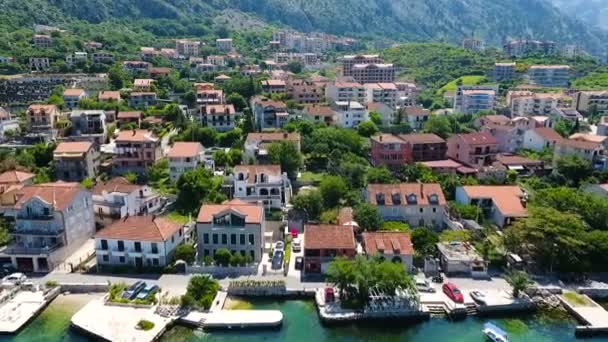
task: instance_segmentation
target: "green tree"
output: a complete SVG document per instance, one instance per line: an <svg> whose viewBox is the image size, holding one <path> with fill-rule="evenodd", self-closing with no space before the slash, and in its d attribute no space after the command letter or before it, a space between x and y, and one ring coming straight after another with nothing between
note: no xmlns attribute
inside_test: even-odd
<svg viewBox="0 0 608 342"><path fill-rule="evenodd" d="M246 99L241 95L237 93L230 93L226 98L226 103L231 104L235 107L236 112L241 112L248 106L247 103Z"/></svg>
<svg viewBox="0 0 608 342"><path fill-rule="evenodd" d="M582 181L588 178L592 175L594 170L592 164L587 160L577 155L569 155L564 157L557 159L556 168L557 172L565 177L568 182L571 186L577 187Z"/></svg>
<svg viewBox="0 0 608 342"><path fill-rule="evenodd" d="M223 181L221 177L215 177L210 170L203 168L197 168L181 175L177 182L178 193L176 203L176 207L180 210L186 213L191 213L200 208L203 201L218 203L223 201L227 198L221 191Z"/></svg>
<svg viewBox="0 0 608 342"><path fill-rule="evenodd" d="M439 237L437 233L425 227L418 227L413 230L411 238L412 243L416 252L425 257L434 255L436 250L436 245L439 241Z"/></svg>
<svg viewBox="0 0 608 342"><path fill-rule="evenodd" d="M326 272L326 278L328 282L338 288L339 294L341 299L345 300L348 293L348 288L354 284L356 280L357 276L357 271L354 264L351 260L339 257L332 261L329 265Z"/></svg>
<svg viewBox="0 0 608 342"><path fill-rule="evenodd" d="M379 132L379 130L375 123L371 121L366 121L361 123L360 123L357 128L358 134L364 137L368 138L375 134Z"/></svg>
<svg viewBox="0 0 608 342"><path fill-rule="evenodd" d="M188 304L184 306L192 306L208 310L212 304L213 300L220 288L219 283L207 275L195 275L190 278L187 288L187 292L182 298L182 304Z"/></svg>
<svg viewBox="0 0 608 342"><path fill-rule="evenodd" d="M189 264L193 263L195 261L196 251L194 245L190 244L179 244L175 249L175 251L173 257L174 260L182 260Z"/></svg>
<svg viewBox="0 0 608 342"><path fill-rule="evenodd" d="M214 151L213 158L214 162L217 167L223 167L227 166L230 162L230 159L227 153L222 149L215 152Z"/></svg>
<svg viewBox="0 0 608 342"><path fill-rule="evenodd" d="M371 167L367 169L366 173L366 177L367 183L372 184L387 184L394 183L395 179L390 171L384 165L379 167Z"/></svg>
<svg viewBox="0 0 608 342"><path fill-rule="evenodd" d="M367 203L360 203L354 210L353 216L354 220L358 223L359 227L365 231L374 231L378 230L382 227L383 221L382 217L377 206Z"/></svg>
<svg viewBox="0 0 608 342"><path fill-rule="evenodd" d="M407 164L402 166L397 175L400 180L407 182L415 182L419 181L423 183L433 183L437 181L437 177L433 174L432 169L419 163L414 164Z"/></svg>
<svg viewBox="0 0 608 342"><path fill-rule="evenodd" d="M304 212L308 215L307 219L315 221L319 219L321 214L323 210L323 198L320 191L315 189L316 190L304 191L300 191L297 195L293 197L291 202L293 206L293 208L299 211Z"/></svg>
<svg viewBox="0 0 608 342"><path fill-rule="evenodd" d="M81 183L81 185L85 188L89 190L93 188L94 184L94 179L92 178L85 178Z"/></svg>
<svg viewBox="0 0 608 342"><path fill-rule="evenodd" d="M242 149L232 148L228 153L227 158L228 156L229 164L232 168L233 167L242 163L243 153Z"/></svg>
<svg viewBox="0 0 608 342"><path fill-rule="evenodd" d="M146 169L146 179L153 187L157 188L162 187L165 183L169 181L169 161L166 157L162 159L158 160L155 164L150 167Z"/></svg>
<svg viewBox="0 0 608 342"><path fill-rule="evenodd" d="M382 114L376 111L372 111L368 113L371 121L372 122L378 127L383 126L382 118Z"/></svg>
<svg viewBox="0 0 608 342"><path fill-rule="evenodd" d="M450 122L447 116L439 115L431 115L426 123L425 123L423 128L425 133L432 133L437 135L445 139L446 139L453 133Z"/></svg>
<svg viewBox="0 0 608 342"><path fill-rule="evenodd" d="M407 223L398 221L384 221L382 225L382 226L381 230L386 231L391 231L406 232L410 233L411 231L410 227Z"/></svg>
<svg viewBox="0 0 608 342"><path fill-rule="evenodd" d="M512 294L514 298L519 298L520 292L525 291L532 283L532 282L526 272L520 271L515 271L507 273L505 280L511 285L512 289Z"/></svg>
<svg viewBox="0 0 608 342"><path fill-rule="evenodd" d="M304 68L304 65L301 61L293 60L287 63L286 69L295 74L298 74L302 72Z"/></svg>
<svg viewBox="0 0 608 342"><path fill-rule="evenodd" d="M217 264L223 266L228 266L230 262L232 255L228 249L222 248L217 250L214 256L214 259Z"/></svg>
<svg viewBox="0 0 608 342"><path fill-rule="evenodd" d="M394 262L387 260L375 264L373 268L373 277L378 288L382 289L384 293L393 296L396 294L396 290L401 289L408 291L411 294L415 293L414 289L415 285L411 276L404 272L404 265L400 262Z"/></svg>
<svg viewBox="0 0 608 342"><path fill-rule="evenodd" d="M330 175L324 177L320 183L319 189L323 198L323 202L326 208L331 208L335 207L339 204L341 199L345 196L348 191L348 187L343 177Z"/></svg>
<svg viewBox="0 0 608 342"><path fill-rule="evenodd" d="M440 235L439 237L440 241L450 242L455 241L470 241L472 240L472 236L470 231L466 230L453 230L447 229L449 230L444 230Z"/></svg>
<svg viewBox="0 0 608 342"><path fill-rule="evenodd" d="M116 64L111 67L108 73L108 77L110 85L113 90L119 90L125 87L125 83L129 77L129 76L121 64Z"/></svg>
<svg viewBox="0 0 608 342"><path fill-rule="evenodd" d="M297 173L302 164L303 158L295 142L289 141L274 142L269 146L268 151L272 162L281 166L282 172L286 172L289 178L293 180L297 179Z"/></svg>
<svg viewBox="0 0 608 342"><path fill-rule="evenodd" d="M462 219L473 220L478 220L483 218L483 211L479 206L467 204L463 204L455 202L450 202L449 207L450 205L451 212L456 216Z"/></svg>

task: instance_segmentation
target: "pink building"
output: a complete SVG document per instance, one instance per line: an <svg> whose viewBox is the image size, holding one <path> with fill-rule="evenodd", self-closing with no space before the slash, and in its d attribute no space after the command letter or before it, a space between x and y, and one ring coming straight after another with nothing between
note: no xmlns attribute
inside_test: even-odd
<svg viewBox="0 0 608 342"><path fill-rule="evenodd" d="M452 135L447 141L448 148L447 153L448 157L468 165L475 166L482 166L492 162L498 152L498 144L496 138L487 132L478 132L476 133Z"/></svg>
<svg viewBox="0 0 608 342"><path fill-rule="evenodd" d="M395 135L389 134L382 134L371 137L371 152L372 162L374 166L385 165L394 168L398 168L412 160L412 149L410 144Z"/></svg>

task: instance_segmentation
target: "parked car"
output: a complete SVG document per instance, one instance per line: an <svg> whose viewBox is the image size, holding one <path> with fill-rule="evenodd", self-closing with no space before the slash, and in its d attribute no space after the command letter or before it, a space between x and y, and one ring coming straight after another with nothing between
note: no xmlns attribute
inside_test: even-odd
<svg viewBox="0 0 608 342"><path fill-rule="evenodd" d="M298 270L302 270L303 266L303 257L299 256L295 258L295 269Z"/></svg>
<svg viewBox="0 0 608 342"><path fill-rule="evenodd" d="M432 293L436 292L436 291L427 280L423 279L417 279L416 282L416 287L419 292L427 292Z"/></svg>
<svg viewBox="0 0 608 342"><path fill-rule="evenodd" d="M27 277L22 273L17 272L19 273L14 273L7 276L2 279L2 283L13 284L17 285L26 281Z"/></svg>
<svg viewBox="0 0 608 342"><path fill-rule="evenodd" d="M292 244L291 244L293 253L294 252L300 252L302 247L301 240L298 238L296 238L292 240Z"/></svg>
<svg viewBox="0 0 608 342"><path fill-rule="evenodd" d="M458 303L464 303L464 298L460 290L452 283L447 282L449 283L445 283L442 287L443 292L451 299L455 302Z"/></svg>
<svg viewBox="0 0 608 342"><path fill-rule="evenodd" d="M136 297L136 299L140 299L142 300L147 298L151 295L154 295L160 288L156 285L149 284L143 289L142 289Z"/></svg>
<svg viewBox="0 0 608 342"><path fill-rule="evenodd" d="M472 291L469 293L472 299L479 304L486 305L486 298L485 294L479 291L475 290L476 291Z"/></svg>
<svg viewBox="0 0 608 342"><path fill-rule="evenodd" d="M437 274L439 275L433 276L432 281L436 283L443 283L444 278L443 277L441 274Z"/></svg>
<svg viewBox="0 0 608 342"><path fill-rule="evenodd" d="M1 273L3 277L14 273L17 273L18 271L13 265L12 263L6 263L2 265Z"/></svg>
<svg viewBox="0 0 608 342"><path fill-rule="evenodd" d="M275 250L272 260L272 269L273 269L277 270L282 268L283 264L284 252L281 250Z"/></svg>
<svg viewBox="0 0 608 342"><path fill-rule="evenodd" d="M129 299L131 300L136 298L137 294L146 287L146 283L142 281L137 281L126 289L122 294L122 298Z"/></svg>
<svg viewBox="0 0 608 342"><path fill-rule="evenodd" d="M274 250L277 251L284 251L284 249L285 245L283 241L278 241L275 243L275 247Z"/></svg>

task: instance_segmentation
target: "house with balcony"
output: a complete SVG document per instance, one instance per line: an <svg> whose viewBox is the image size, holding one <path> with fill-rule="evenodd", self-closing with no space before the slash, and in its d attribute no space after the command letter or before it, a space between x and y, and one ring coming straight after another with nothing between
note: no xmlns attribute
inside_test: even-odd
<svg viewBox="0 0 608 342"><path fill-rule="evenodd" d="M0 250L0 258L9 261L15 267L23 272L49 272L65 261L65 259L81 247L95 233L95 226L91 193L76 183L57 182L34 185L29 185L4 193L1 198L5 218L11 226L10 233L13 239L11 243Z"/></svg>
<svg viewBox="0 0 608 342"><path fill-rule="evenodd" d="M233 129L237 126L237 122L239 115L232 104L210 104L205 106L204 107L204 115L203 119L207 126L215 129L221 132L229 131Z"/></svg>
<svg viewBox="0 0 608 342"><path fill-rule="evenodd" d="M386 105L391 108L395 108L397 104L398 94L399 92L396 83L370 83L364 84L365 94L365 102L370 103L382 103Z"/></svg>
<svg viewBox="0 0 608 342"><path fill-rule="evenodd" d="M263 206L244 202L238 199L234 199L220 204L203 204L199 211L196 222L198 257L200 261L207 257L214 257L218 249L226 249L234 253L239 253L245 257L250 257L253 262L261 262L264 252L264 237L266 230L266 224Z"/></svg>
<svg viewBox="0 0 608 342"><path fill-rule="evenodd" d="M117 102L121 101L121 95L119 91L100 91L98 95L98 101L101 102Z"/></svg>
<svg viewBox="0 0 608 342"><path fill-rule="evenodd" d="M71 142L60 142L53 153L53 163L57 179L67 181L80 182L87 178L94 179L98 173L100 162L100 155L95 144L89 141Z"/></svg>
<svg viewBox="0 0 608 342"><path fill-rule="evenodd" d="M557 143L563 139L553 128L547 127L538 127L525 131L523 139L523 148L535 151L542 151L546 148L553 149Z"/></svg>
<svg viewBox="0 0 608 342"><path fill-rule="evenodd" d="M354 101L362 103L366 101L366 93L365 88L362 84L355 82L346 82L338 81L338 82L327 84L325 88L325 96L327 100L332 102L337 101Z"/></svg>
<svg viewBox="0 0 608 342"><path fill-rule="evenodd" d="M365 253L368 257L378 257L382 259L403 265L406 272L414 271L413 260L414 250L409 233L405 232L396 232L383 231L379 232L366 232L362 233L362 246Z"/></svg>
<svg viewBox="0 0 608 342"><path fill-rule="evenodd" d="M131 216L116 221L95 234L95 249L98 266L102 269L106 267L132 267L138 269L145 267L150 268L162 268L173 261L173 255L177 246L183 242L187 233L183 224L175 222L167 218L154 215L146 215L144 216Z"/></svg>
<svg viewBox="0 0 608 342"><path fill-rule="evenodd" d="M453 135L447 139L447 156L450 158L470 166L482 166L490 164L495 160L496 155L498 152L498 142L494 136L487 132L476 132L478 133L460 134Z"/></svg>
<svg viewBox="0 0 608 342"><path fill-rule="evenodd" d="M369 120L369 113L366 107L358 102L350 101L337 101L332 103L331 107L337 114L337 121L338 125L344 128L357 128L360 123L364 122Z"/></svg>
<svg viewBox="0 0 608 342"><path fill-rule="evenodd" d="M135 79L133 83L133 91L140 92L151 92L156 82L152 79Z"/></svg>
<svg viewBox="0 0 608 342"><path fill-rule="evenodd" d="M457 203L477 206L482 209L485 216L492 220L493 223L502 228L512 223L515 219L527 217L527 194L518 186L504 186L500 185L494 186L487 186L481 185L479 186L464 186L456 188L456 192L455 199Z"/></svg>
<svg viewBox="0 0 608 342"><path fill-rule="evenodd" d="M164 205L165 200L148 185L141 185L133 184L123 177L116 177L104 182L98 182L93 188L93 192L92 196L94 211L98 218L103 219L120 219L131 216L150 214L157 212Z"/></svg>
<svg viewBox="0 0 608 342"><path fill-rule="evenodd" d="M379 166L383 165L394 169L398 169L407 164L412 159L411 155L412 155L411 145L407 143L397 136L392 134L379 134L370 138L371 146L371 161L374 166Z"/></svg>
<svg viewBox="0 0 608 342"><path fill-rule="evenodd" d="M27 172L15 170L7 171L1 174L0 175L0 195L7 191L11 189L19 188L26 185L32 185L34 180L35 174Z"/></svg>
<svg viewBox="0 0 608 342"><path fill-rule="evenodd" d="M431 115L430 111L421 107L415 106L406 107L401 109L404 119L408 122L409 126L415 130L422 130L426 122L427 122Z"/></svg>
<svg viewBox="0 0 608 342"><path fill-rule="evenodd" d="M141 122L143 118L143 112L139 111L119 111L116 117L116 121L119 128L123 127L125 125L129 124L133 124L137 127L141 127Z"/></svg>
<svg viewBox="0 0 608 342"><path fill-rule="evenodd" d="M236 165L233 170L233 175L231 175L231 181L233 185L234 193L234 197L243 201L253 203L262 202L266 209L280 209L286 206L290 202L292 194L292 190L291 183L286 173L282 173L279 165Z"/></svg>
<svg viewBox="0 0 608 342"><path fill-rule="evenodd" d="M523 147L524 140L524 136L526 129L521 128L512 123L502 125L500 124L488 124L480 128L480 132L486 132L492 135L496 140L498 147L498 151L501 152L514 153Z"/></svg>
<svg viewBox="0 0 608 342"><path fill-rule="evenodd" d="M263 92L271 94L284 93L286 93L287 86L285 81L281 80L270 79L268 80L263 80L261 81L261 85Z"/></svg>
<svg viewBox="0 0 608 342"><path fill-rule="evenodd" d="M447 144L445 140L435 134L429 133L414 133L410 134L403 134L399 135L399 138L411 146L411 158L410 162L420 162L444 160L447 152Z"/></svg>
<svg viewBox="0 0 608 342"><path fill-rule="evenodd" d="M169 151L167 155L169 162L169 169L170 177L173 181L177 181L182 174L186 172L191 171L201 166L205 166L205 155L203 146L198 142L175 142Z"/></svg>
<svg viewBox="0 0 608 342"><path fill-rule="evenodd" d="M129 100L129 106L135 108L147 108L156 105L157 101L157 94L154 92L131 92Z"/></svg>
<svg viewBox="0 0 608 342"><path fill-rule="evenodd" d="M98 145L103 145L106 141L107 136L106 117L104 110L75 110L70 113L70 120L72 124L71 131L71 138L78 140L87 140L93 142Z"/></svg>
<svg viewBox="0 0 608 342"><path fill-rule="evenodd" d="M582 113L588 114L593 111L601 115L608 115L608 91L582 91L575 94L575 104L574 108L578 111Z"/></svg>
<svg viewBox="0 0 608 342"><path fill-rule="evenodd" d="M6 110L0 106L0 142L3 142L10 138L7 133L10 132L15 133L20 131L19 121L16 117L12 117L10 113Z"/></svg>
<svg viewBox="0 0 608 342"><path fill-rule="evenodd" d="M124 61L123 63L123 67L125 71L136 73L139 72L147 72L152 66L152 64L148 62L142 61Z"/></svg>
<svg viewBox="0 0 608 342"><path fill-rule="evenodd" d="M294 143L299 152L301 147L301 137L299 133L289 133L285 132L281 133L248 133L244 146L244 157L246 161L252 160L259 164L266 164L270 163L270 157L268 152L268 148L271 144L283 142L285 141Z"/></svg>
<svg viewBox="0 0 608 342"><path fill-rule="evenodd" d="M276 101L262 96L255 96L251 101L250 107L252 110L257 130L261 130L273 128L282 128L287 124L289 116L286 104L280 101Z"/></svg>
<svg viewBox="0 0 608 342"><path fill-rule="evenodd" d="M357 255L357 245L354 234L354 229L352 225L306 225L304 230L306 233L306 237L303 248L304 260L303 272L307 274L324 274L332 261L338 257L353 258Z"/></svg>
<svg viewBox="0 0 608 342"><path fill-rule="evenodd" d="M302 118L306 120L310 121L314 123L322 123L328 125L332 125L336 124L338 113L329 106L322 105L318 104L313 104L305 107L302 113Z"/></svg>
<svg viewBox="0 0 608 342"><path fill-rule="evenodd" d="M76 108L81 100L85 99L87 96L87 92L83 89L69 88L64 90L63 97L64 102L66 107L70 109Z"/></svg>
<svg viewBox="0 0 608 342"><path fill-rule="evenodd" d="M57 139L58 132L56 124L61 115L61 113L56 105L31 104L26 111L26 119L30 130L33 137L45 141L51 141Z"/></svg>
<svg viewBox="0 0 608 342"><path fill-rule="evenodd" d="M578 138L574 139L571 138L567 139L562 139L556 142L554 150L554 160L556 161L561 158L572 155L576 155L591 162L594 168L598 170L605 170L608 166L608 159L606 155L606 148L602 141L590 141L583 138Z"/></svg>
<svg viewBox="0 0 608 342"><path fill-rule="evenodd" d="M544 87L568 87L571 74L571 67L567 65L533 65L527 71L526 78L531 85L540 85Z"/></svg>
<svg viewBox="0 0 608 342"><path fill-rule="evenodd" d="M117 174L123 174L130 171L140 174L144 173L147 168L155 164L158 160L162 158L161 140L152 132L148 130L139 129L121 131L115 139L116 146L113 161L113 172Z"/></svg>
<svg viewBox="0 0 608 342"><path fill-rule="evenodd" d="M377 207L381 215L385 221L399 221L408 223L412 227L424 226L439 229L444 227L444 219L446 211L446 200L440 185L432 183L425 184L421 183L402 183L400 184L369 184L364 194L364 196L367 202Z"/></svg>

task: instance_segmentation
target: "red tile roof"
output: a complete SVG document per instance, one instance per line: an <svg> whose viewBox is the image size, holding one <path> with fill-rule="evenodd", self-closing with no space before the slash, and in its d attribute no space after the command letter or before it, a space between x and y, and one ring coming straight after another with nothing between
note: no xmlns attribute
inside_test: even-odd
<svg viewBox="0 0 608 342"><path fill-rule="evenodd" d="M17 201L14 206L15 208L19 208L30 200L35 197L47 203L52 204L59 210L63 210L73 201L75 196L81 191L83 190L79 183L56 182L54 183L48 183L26 186L15 192L15 197Z"/></svg>
<svg viewBox="0 0 608 342"><path fill-rule="evenodd" d="M488 132L477 132L475 133L463 134L459 134L455 136L459 138L464 142L470 145L482 145L497 144L496 138Z"/></svg>
<svg viewBox="0 0 608 342"><path fill-rule="evenodd" d="M234 106L231 104L219 104L217 105L209 105L205 106L205 111L207 115L232 115L236 113Z"/></svg>
<svg viewBox="0 0 608 342"><path fill-rule="evenodd" d="M101 91L98 95L98 99L101 100L119 100L121 99L120 92L118 91Z"/></svg>
<svg viewBox="0 0 608 342"><path fill-rule="evenodd" d="M533 131L534 132L541 137L546 140L551 141L559 141L563 139L553 128L545 127L537 127L539 128L534 128Z"/></svg>
<svg viewBox="0 0 608 342"><path fill-rule="evenodd" d="M398 205L393 203L393 195L398 196L403 206L408 205L407 197L412 194L416 196L417 203L414 205L431 205L429 200L432 195L437 195L437 205L445 205L446 203L445 197L440 185L435 183L429 183L425 184L421 183L403 183L399 184L369 184L367 188L369 202L374 205L378 205L377 200L377 195L384 195L385 206Z"/></svg>
<svg viewBox="0 0 608 342"><path fill-rule="evenodd" d="M275 133L248 133L246 140L248 142L254 142L256 141L265 142L286 141L284 140L293 141L300 141L301 137L299 133L288 133L286 132L282 133L279 132Z"/></svg>
<svg viewBox="0 0 608 342"><path fill-rule="evenodd" d="M64 90L63 96L80 96L84 93L85 93L84 89L80 89L70 88Z"/></svg>
<svg viewBox="0 0 608 342"><path fill-rule="evenodd" d="M399 137L395 135L386 133L382 133L371 137L370 139L374 142L381 144L405 144L405 141L403 140Z"/></svg>
<svg viewBox="0 0 608 342"><path fill-rule="evenodd" d="M245 217L245 222L249 224L261 224L264 219L264 210L263 206L255 204L247 203L237 199L226 202L222 204L204 204L200 209L197 219L197 223L211 223L214 216L229 211L233 211Z"/></svg>
<svg viewBox="0 0 608 342"><path fill-rule="evenodd" d="M31 112L38 113L44 111L45 113L49 113L53 111L58 111L58 107L56 105L38 104L33 104L28 107L28 111L33 111Z"/></svg>
<svg viewBox="0 0 608 342"><path fill-rule="evenodd" d="M356 249L356 243L354 235L354 230L352 226L324 225L306 225L305 227L306 237L304 241L304 249Z"/></svg>
<svg viewBox="0 0 608 342"><path fill-rule="evenodd" d="M134 241L153 241L160 242L169 240L183 225L179 223L170 220L164 217L156 217L152 215L144 216L131 216L117 221L105 228L99 231L95 236L96 238L109 239L129 240Z"/></svg>
<svg viewBox="0 0 608 342"><path fill-rule="evenodd" d="M412 107L407 107L403 110L406 115L409 116L427 116L431 114L430 111L421 107L415 106L410 106Z"/></svg>
<svg viewBox="0 0 608 342"><path fill-rule="evenodd" d="M409 233L403 232L364 232L362 235L364 249L367 255L383 254L386 255L413 255L414 253L413 245L411 241Z"/></svg>
<svg viewBox="0 0 608 342"><path fill-rule="evenodd" d="M304 113L308 115L319 116L327 116L332 117L338 114L329 106L314 105L310 105L305 108Z"/></svg>
<svg viewBox="0 0 608 342"><path fill-rule="evenodd" d="M173 146L168 153L168 157L178 158L191 157L195 157L203 151L203 147L200 143L196 142L176 142Z"/></svg>
<svg viewBox="0 0 608 342"><path fill-rule="evenodd" d="M60 142L54 151L54 154L66 154L81 153L79 154L87 153L92 147L94 143L87 141L81 141L77 142Z"/></svg>
<svg viewBox="0 0 608 342"><path fill-rule="evenodd" d="M521 200L524 195L523 191L517 186L462 186L463 190L470 199L479 199L490 198L503 215L513 217L523 217L527 216L527 210L522 204Z"/></svg>
<svg viewBox="0 0 608 342"><path fill-rule="evenodd" d="M122 141L131 142L154 142L158 141L158 137L155 136L151 131L140 129L136 129L134 130L130 130L120 131L117 138L114 140L117 142L124 142Z"/></svg>
<svg viewBox="0 0 608 342"><path fill-rule="evenodd" d="M0 183L4 184L9 183L21 183L26 181L36 176L34 175L36 174L15 170L11 170L13 171L7 171L1 174L0 175Z"/></svg>
<svg viewBox="0 0 608 342"><path fill-rule="evenodd" d="M349 207L343 207L345 208L341 208L338 214L337 219L337 224L340 225L344 225L356 223L355 221L354 223L354 213L353 208Z"/></svg>
<svg viewBox="0 0 608 342"><path fill-rule="evenodd" d="M119 119L132 119L136 118L139 119L143 116L143 112L139 111L120 111L122 112L118 112L117 117Z"/></svg>
<svg viewBox="0 0 608 342"><path fill-rule="evenodd" d="M406 134L398 135L401 139L412 144L426 144L441 143L445 143L446 141L440 137L435 134L429 133L421 133L417 134Z"/></svg>
<svg viewBox="0 0 608 342"><path fill-rule="evenodd" d="M103 192L110 193L116 192L121 193L131 193L139 190L142 186L130 183L126 178L122 177L116 177L104 183L99 183L93 187L93 195L102 195Z"/></svg>

